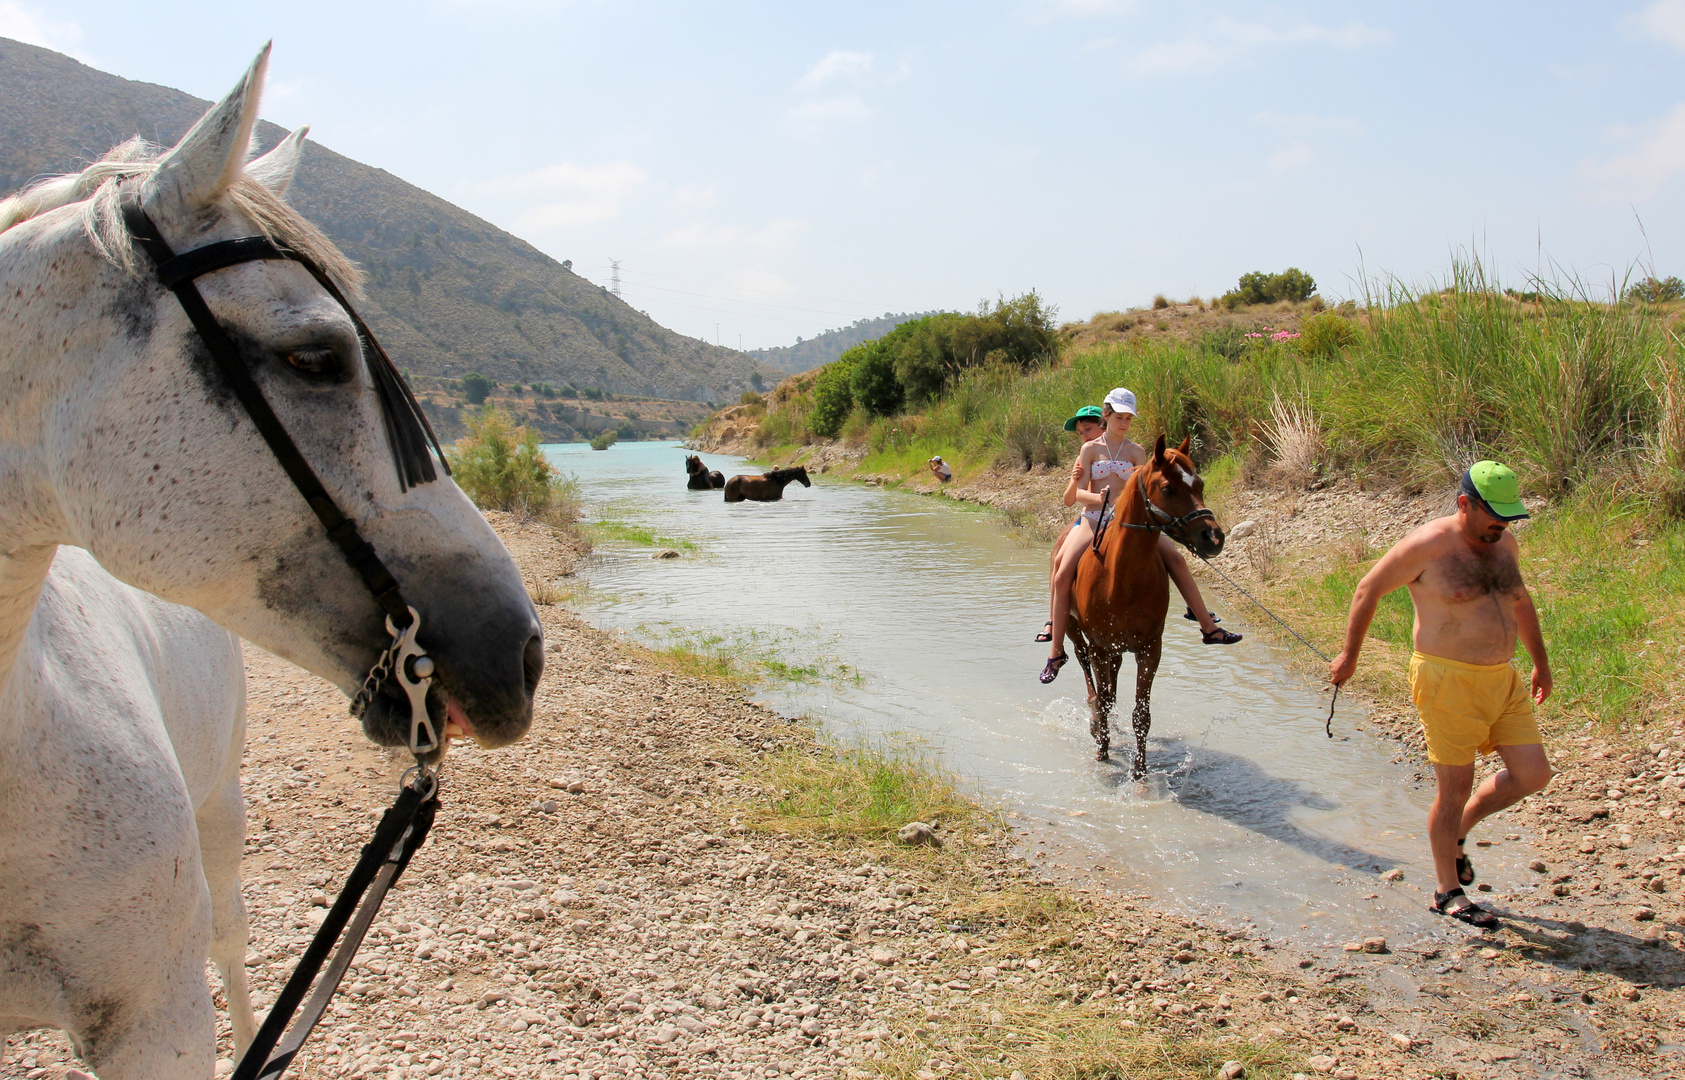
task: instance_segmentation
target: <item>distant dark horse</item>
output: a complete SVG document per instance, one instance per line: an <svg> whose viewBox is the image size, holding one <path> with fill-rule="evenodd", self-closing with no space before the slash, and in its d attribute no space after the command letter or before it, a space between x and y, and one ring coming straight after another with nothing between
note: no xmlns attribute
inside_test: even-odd
<svg viewBox="0 0 1685 1080"><path fill-rule="evenodd" d="M811 484L804 467L797 467L775 470L761 476L735 475L725 484L724 501L729 503L747 500L760 501L778 501L782 499L783 488L794 480L809 488Z"/></svg>
<svg viewBox="0 0 1685 1080"><path fill-rule="evenodd" d="M724 488L726 481L721 472L717 470L708 470L698 455L692 455L686 458L685 466L689 477L687 484L688 490L706 490Z"/></svg>

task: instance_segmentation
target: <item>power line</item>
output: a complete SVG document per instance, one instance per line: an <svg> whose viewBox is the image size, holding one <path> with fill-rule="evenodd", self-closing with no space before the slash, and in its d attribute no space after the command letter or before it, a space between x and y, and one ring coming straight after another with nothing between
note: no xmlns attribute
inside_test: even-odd
<svg viewBox="0 0 1685 1080"><path fill-rule="evenodd" d="M776 304L768 302L718 296L646 284L635 284L635 289L649 290L708 299L730 304L750 305L785 310L807 312L849 318L860 318L859 312L850 312L825 309L817 309L796 305Z"/></svg>
<svg viewBox="0 0 1685 1080"><path fill-rule="evenodd" d="M796 299L805 299L821 302L872 307L878 306L868 302L828 297L820 297L802 294L793 294L773 289L764 289L744 286L726 285L715 282L639 270L629 270L628 273L637 276L651 277L721 289L759 293ZM653 288L658 286L647 286Z"/></svg>

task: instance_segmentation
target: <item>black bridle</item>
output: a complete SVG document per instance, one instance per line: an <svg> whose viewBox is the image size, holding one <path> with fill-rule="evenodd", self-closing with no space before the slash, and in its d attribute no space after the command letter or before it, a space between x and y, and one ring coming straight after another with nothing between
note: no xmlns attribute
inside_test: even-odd
<svg viewBox="0 0 1685 1080"><path fill-rule="evenodd" d="M213 243L176 255L132 192L120 204L127 230L154 266L158 280L175 294L221 375L288 476L385 615L390 640L351 702L351 713L360 719L383 684L396 678L411 707L408 747L416 760L323 923L234 1072L232 1080L273 1080L282 1074L329 1003L387 891L424 840L437 810L438 777L423 758L443 745L427 711L426 699L436 665L416 641L421 615L405 601L397 581L349 517L342 512L266 400L227 330L217 321L194 283L199 276L250 261L287 260L303 266L346 312L355 327L381 410L384 429L402 490L437 479L434 458L449 473L442 449L413 394L366 324L328 274L307 255L258 235ZM296 1024L286 1028L331 952L332 960Z"/></svg>

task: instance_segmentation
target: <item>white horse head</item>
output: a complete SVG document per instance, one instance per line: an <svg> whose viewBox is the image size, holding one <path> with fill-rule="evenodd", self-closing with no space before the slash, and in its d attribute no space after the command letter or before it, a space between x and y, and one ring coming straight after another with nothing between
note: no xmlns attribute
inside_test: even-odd
<svg viewBox="0 0 1685 1080"><path fill-rule="evenodd" d="M256 232L313 259L349 297L357 295L356 268L280 198L300 158L302 130L256 161L247 161L268 48L238 85L167 152L128 142L78 175L47 182L0 204L0 553L0 609L32 602L56 544L86 547L113 576L162 598L197 608L234 632L354 692L389 641L381 612L237 402L175 296L161 285L125 228L120 201L134 195L177 254ZM487 746L512 742L527 730L543 655L539 623L516 568L485 520L448 478L404 489L395 475L377 398L352 320L303 265L282 260L241 263L199 277L198 287L273 409L332 497L372 544L422 618L419 641L437 665L428 707L438 731L451 721ZM405 744L409 706L390 683L364 715L365 734L384 745ZM11 663L17 647L0 626L0 670Z"/></svg>

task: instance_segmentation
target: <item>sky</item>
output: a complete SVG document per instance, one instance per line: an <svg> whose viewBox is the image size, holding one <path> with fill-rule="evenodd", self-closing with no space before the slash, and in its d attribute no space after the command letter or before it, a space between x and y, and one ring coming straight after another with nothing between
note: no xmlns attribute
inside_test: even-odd
<svg viewBox="0 0 1685 1080"><path fill-rule="evenodd" d="M1292 4L1130 0L687 4L630 0L445 0L219 3L0 0L0 34L59 50L104 71L220 99L267 39L274 43L264 117L447 198L607 285L618 259L623 297L667 327L733 347L773 347L888 311L961 310L1035 289L1068 320L1187 295L1217 296L1249 270L1305 269L1329 299L1362 296L1367 281L1434 287L1458 258L1477 257L1506 285L1525 288L1534 275L1603 290L1629 275L1685 273L1685 2Z"/></svg>

